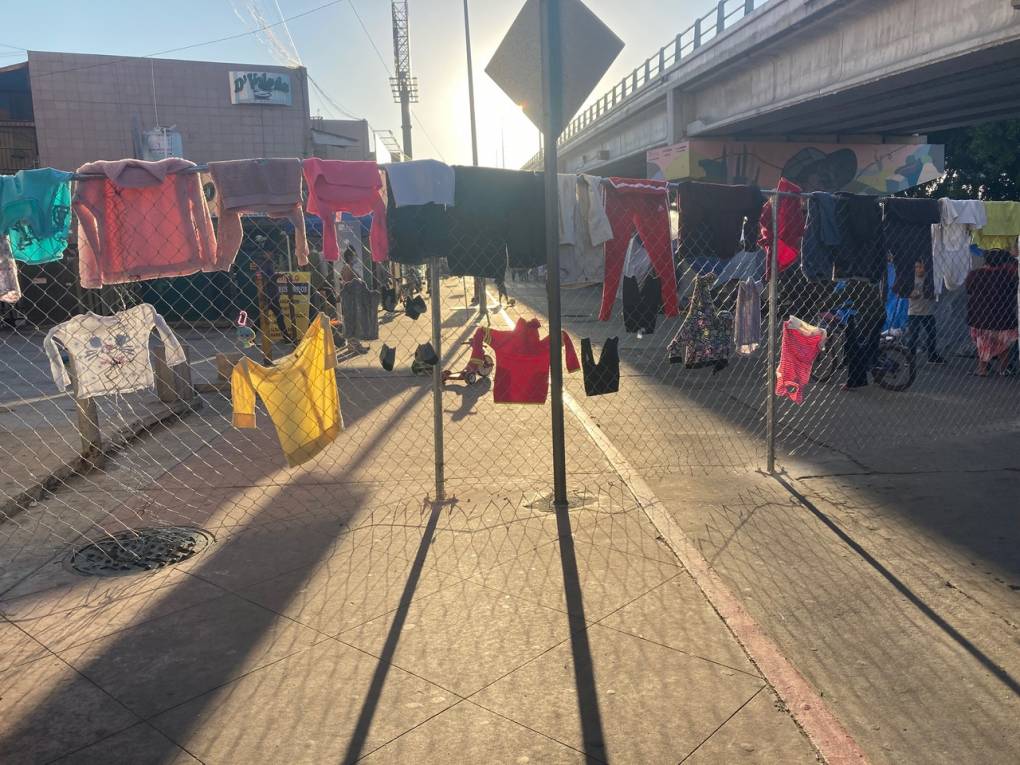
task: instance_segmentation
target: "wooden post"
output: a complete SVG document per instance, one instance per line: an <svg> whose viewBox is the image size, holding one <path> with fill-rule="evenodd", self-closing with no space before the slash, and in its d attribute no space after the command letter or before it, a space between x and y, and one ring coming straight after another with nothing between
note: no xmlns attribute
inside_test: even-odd
<svg viewBox="0 0 1020 765"><path fill-rule="evenodd" d="M103 467L105 463L105 456L103 452L101 431L99 423L98 409L94 398L80 398L75 394L75 402L78 425L81 441L81 457L94 467L99 468ZM72 390L77 394L77 374L72 360L69 369L72 383Z"/></svg>
<svg viewBox="0 0 1020 765"><path fill-rule="evenodd" d="M190 360L190 346L182 345L185 355L185 362L174 367L167 366L165 346L159 345L154 349L154 363L155 385L158 398L164 403L171 404L193 401L195 394L195 390L192 379Z"/></svg>
<svg viewBox="0 0 1020 765"><path fill-rule="evenodd" d="M273 357L272 342L269 333L268 308L264 290L264 286L263 275L260 271L256 271L256 281L257 297L259 309L259 321L261 332L261 347L263 358L263 363L268 366L272 363Z"/></svg>

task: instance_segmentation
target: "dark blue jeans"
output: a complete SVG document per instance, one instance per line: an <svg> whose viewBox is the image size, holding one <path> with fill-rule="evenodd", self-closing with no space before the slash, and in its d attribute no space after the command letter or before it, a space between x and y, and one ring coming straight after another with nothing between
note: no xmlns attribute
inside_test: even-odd
<svg viewBox="0 0 1020 765"><path fill-rule="evenodd" d="M932 314L928 316L909 316L907 320L906 333L906 341L911 353L916 354L921 333L925 334L924 349L930 359L938 357L936 320Z"/></svg>

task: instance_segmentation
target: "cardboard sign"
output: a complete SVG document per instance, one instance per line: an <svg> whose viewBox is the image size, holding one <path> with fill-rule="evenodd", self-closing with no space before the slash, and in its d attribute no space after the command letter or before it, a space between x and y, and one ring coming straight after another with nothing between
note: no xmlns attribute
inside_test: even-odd
<svg viewBox="0 0 1020 765"><path fill-rule="evenodd" d="M279 293L279 303L287 330L295 340L300 340L308 329L310 317L311 274L307 272L280 272L275 274L275 279ZM281 342L283 338L280 332L273 308L266 299L266 311L264 311L260 322L262 331L267 333L273 342ZM288 278L293 286L288 288ZM293 320L291 309L293 305Z"/></svg>

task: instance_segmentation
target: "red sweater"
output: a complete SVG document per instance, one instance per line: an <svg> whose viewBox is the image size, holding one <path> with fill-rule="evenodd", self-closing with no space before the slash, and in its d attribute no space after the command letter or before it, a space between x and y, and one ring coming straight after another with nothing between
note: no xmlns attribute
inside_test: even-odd
<svg viewBox="0 0 1020 765"><path fill-rule="evenodd" d="M536 318L526 322L522 317L511 332L479 328L471 340L472 359L482 360L484 353L481 345L485 343L494 349L496 357L496 369L493 387L493 398L495 403L511 403L542 404L546 402L549 386L550 354L548 336L540 340L539 333L540 323ZM562 334L567 372L577 371L580 366L574 347L565 330Z"/></svg>
<svg viewBox="0 0 1020 765"><path fill-rule="evenodd" d="M323 222L323 259L329 262L339 261L340 254L335 225L337 213L346 212L356 216L373 215L370 238L373 262L387 261L389 248L386 225L386 192L378 165L375 161L350 161L311 158L303 160L303 171L308 190L307 212L320 216Z"/></svg>
<svg viewBox="0 0 1020 765"><path fill-rule="evenodd" d="M778 217L779 231L777 260L779 271L782 272L799 260L801 243L805 228L805 212L800 198L784 196L779 198ZM773 238L772 223L772 210L773 199L764 204L759 220L760 230L759 245L766 251L766 279L770 273ZM801 188L785 178L780 178L777 188L779 192L801 193Z"/></svg>

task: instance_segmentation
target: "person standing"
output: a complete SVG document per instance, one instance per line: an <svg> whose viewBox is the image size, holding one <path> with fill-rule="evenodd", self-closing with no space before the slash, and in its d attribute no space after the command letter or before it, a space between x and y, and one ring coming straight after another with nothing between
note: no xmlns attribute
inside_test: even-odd
<svg viewBox="0 0 1020 765"><path fill-rule="evenodd" d="M969 274L965 283L967 294L967 322L971 336L977 348L978 361L975 375L984 377L988 375L991 362L997 360L998 374L1006 374L1011 353L1018 340L1018 276L1017 259L1005 250L989 250L985 256L985 265Z"/></svg>
<svg viewBox="0 0 1020 765"><path fill-rule="evenodd" d="M874 284L866 282L853 283L854 297L854 311L847 324L845 350L848 374L844 390L851 390L868 385L868 375L877 362L881 337L881 331L885 320L884 283Z"/></svg>
<svg viewBox="0 0 1020 765"><path fill-rule="evenodd" d="M920 334L924 334L924 347L929 363L940 364L946 363L937 350L937 328L935 316L936 300L932 297L926 295L926 271L922 261L917 261L915 265L914 286L909 298L907 325L907 343L912 355L916 355Z"/></svg>

